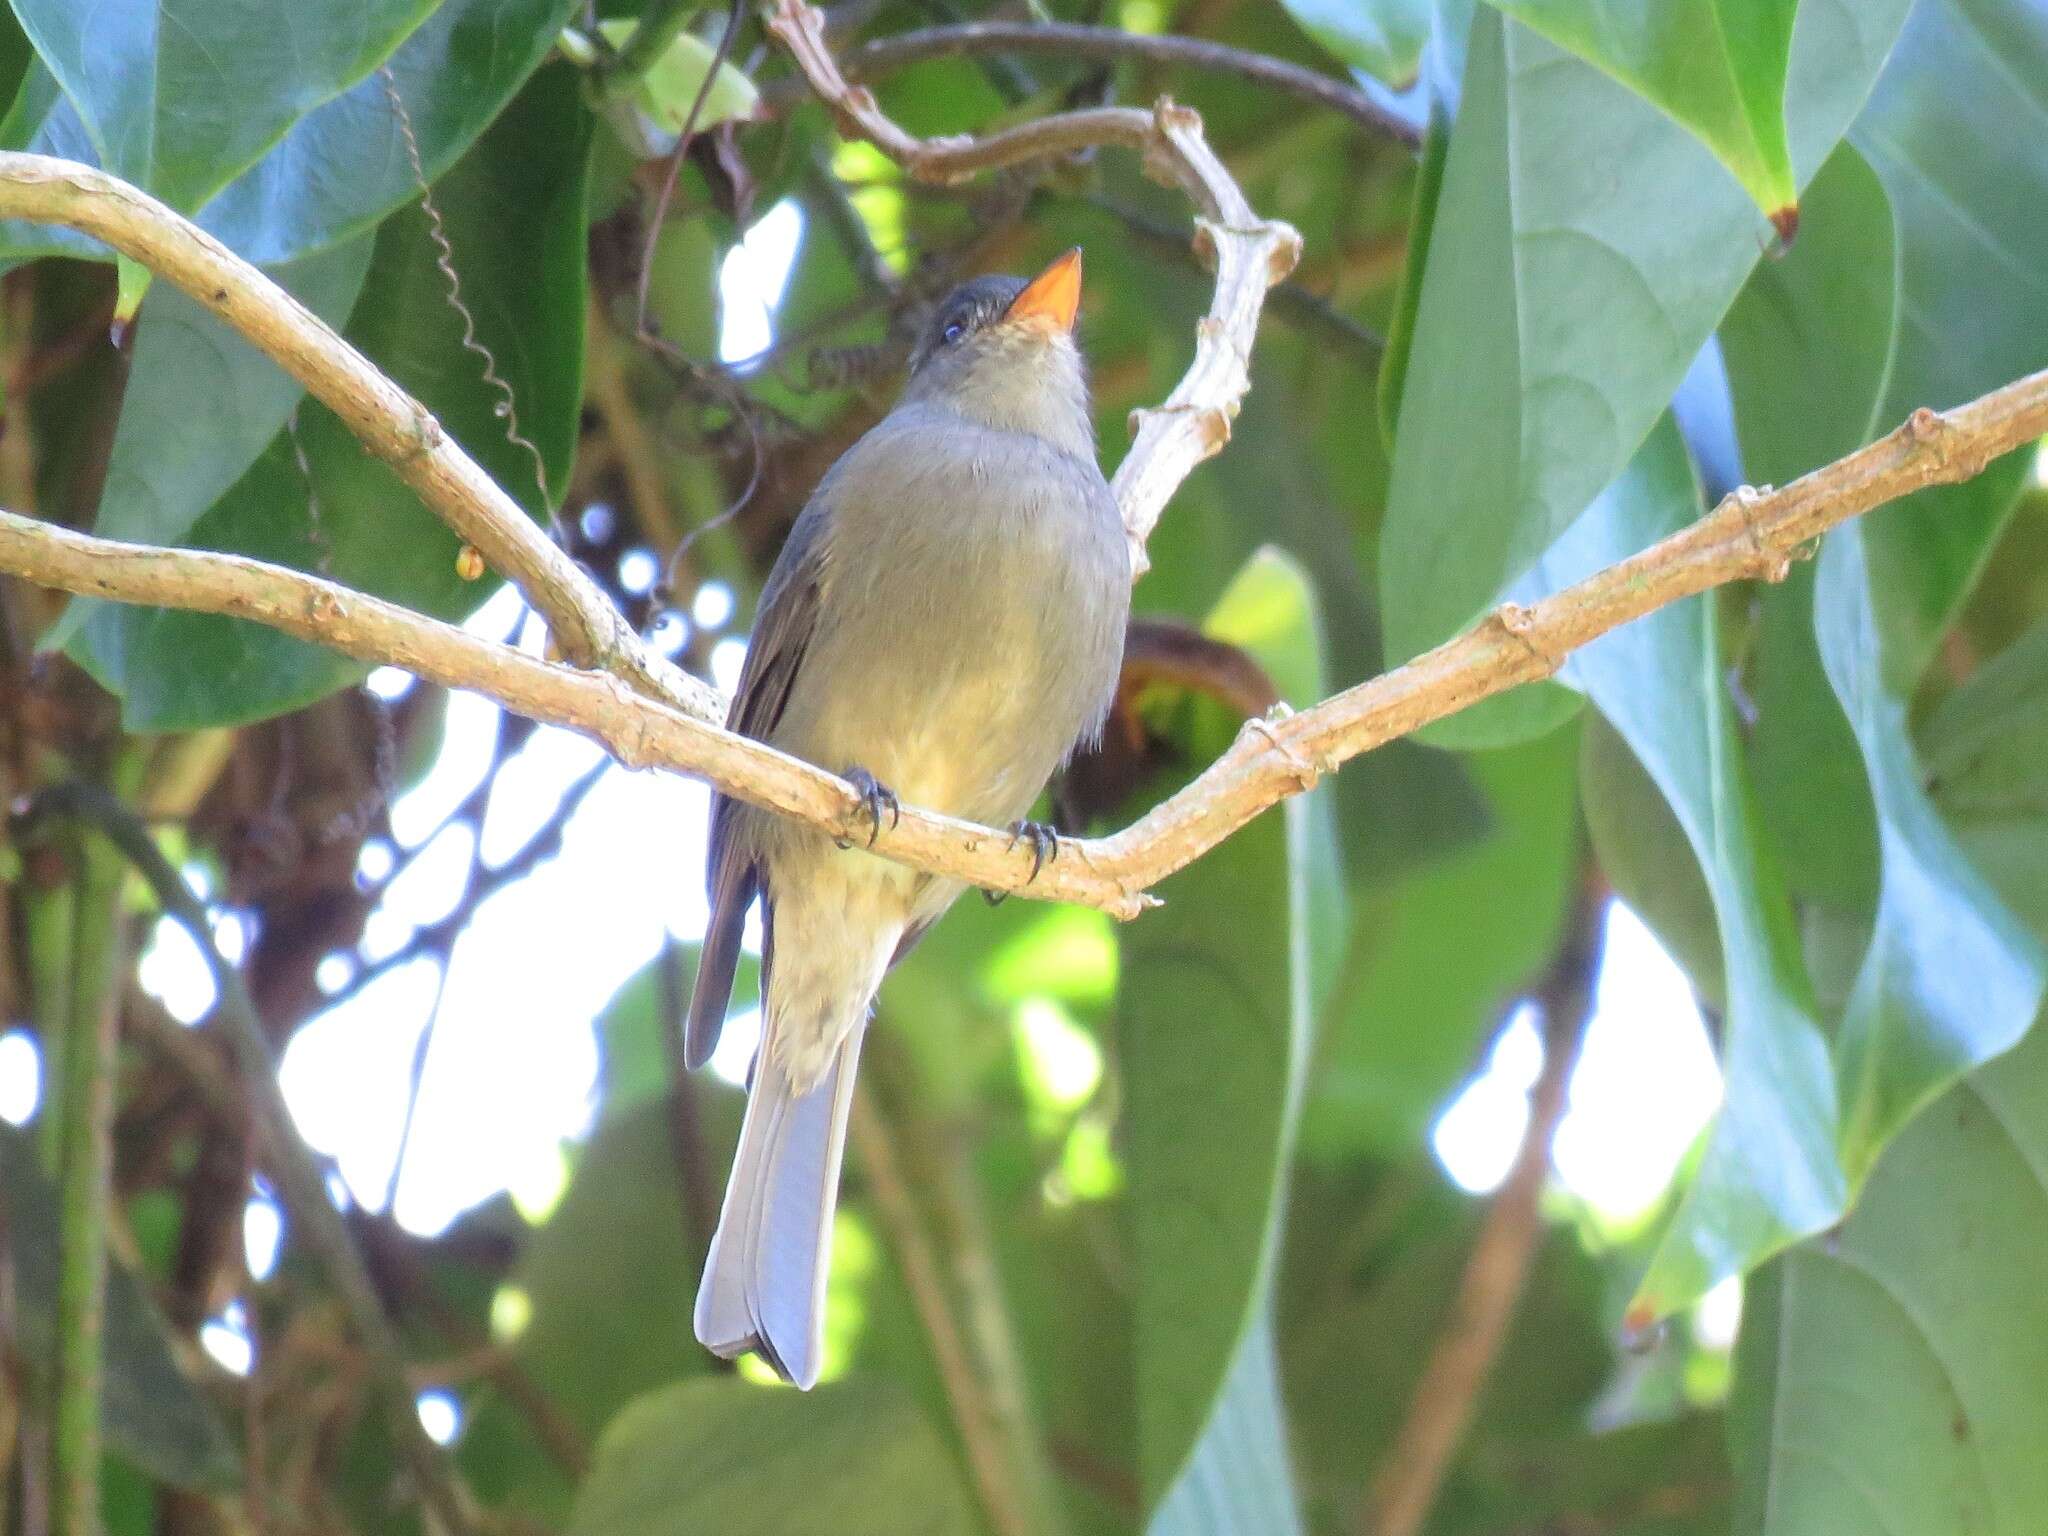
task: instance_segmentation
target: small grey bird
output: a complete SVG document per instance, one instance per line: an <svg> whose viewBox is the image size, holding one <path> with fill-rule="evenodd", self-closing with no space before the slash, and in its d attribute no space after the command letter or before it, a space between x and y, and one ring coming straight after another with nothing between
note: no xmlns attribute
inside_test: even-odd
<svg viewBox="0 0 2048 1536"><path fill-rule="evenodd" d="M901 801L1015 831L1056 856L1049 829L1021 820L1057 767L1100 728L1116 687L1132 574L1120 515L1097 462L1084 366L1072 334L1080 296L1081 252L1071 250L1030 282L994 276L965 284L943 303L914 354L901 402L828 470L792 530L767 582L727 725L844 776L863 792L875 832ZM746 912L758 896L763 908L763 1033L738 1151L695 1308L696 1337L726 1358L752 1349L801 1388L818 1378L830 1234L855 1071L872 1000L886 972L961 893L962 884L915 871L728 797L713 798L709 847L710 915L687 1026L686 1057L693 1068L709 1059L727 1010Z"/></svg>

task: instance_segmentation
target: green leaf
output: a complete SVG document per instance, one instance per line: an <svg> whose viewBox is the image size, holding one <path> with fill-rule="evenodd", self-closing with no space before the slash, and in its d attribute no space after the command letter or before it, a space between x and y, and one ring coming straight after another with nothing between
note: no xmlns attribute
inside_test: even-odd
<svg viewBox="0 0 2048 1536"><path fill-rule="evenodd" d="M1284 1179L1308 1057L1313 1010L1343 917L1337 855L1322 796L1289 799L1278 816L1263 816L1165 885L1166 908L1125 936L1118 1002L1119 1043L1126 1087L1123 1125L1133 1270L1136 1442L1142 1503L1154 1509L1179 1478L1218 1407L1219 1396L1269 1289ZM1314 698L1322 692L1313 598L1305 575L1285 556L1267 550L1254 557L1216 607L1212 632L1245 645L1290 689Z"/></svg>
<svg viewBox="0 0 2048 1536"><path fill-rule="evenodd" d="M1722 330L1748 473L1781 483L1874 437L1921 405L1951 406L2048 363L2048 280L2021 254L2048 239L2048 166L2003 148L2048 133L2048 107L2021 85L2048 67L2048 27L2038 11L1930 0L1917 7L1862 117L1810 190L1806 236L1786 260L1761 266ZM1869 911L1876 896L1875 822L1840 711L1833 707L1812 644L1808 584L1802 579L1766 596L1756 687L1760 710L1756 746L1772 822L1801 888L1850 910ZM1926 490L1869 518L1863 536L1886 653L1900 692L1910 692L1988 555L2025 473L2024 456L2011 457L1967 484ZM1812 818L1808 806L1836 806L1835 818Z"/></svg>
<svg viewBox="0 0 2048 1536"><path fill-rule="evenodd" d="M1303 1155L1328 1163L1366 1150L1392 1156L1417 1142L1468 1073L1485 1040L1555 951L1575 873L1575 735L1566 729L1520 746L1465 759L1486 801L1490 824L1484 837L1426 865L1390 887L1355 897L1341 977L1320 1015L1318 1055L1300 1136ZM1504 889L1517 893L1512 903L1498 899Z"/></svg>
<svg viewBox="0 0 2048 1536"><path fill-rule="evenodd" d="M1942 703L1918 735L1928 784L1939 811L1963 848L2008 905L2040 936L2048 936L2048 625L2044 623L1984 665Z"/></svg>
<svg viewBox="0 0 2048 1536"><path fill-rule="evenodd" d="M950 1456L924 1419L885 1382L830 1383L807 1394L725 1378L682 1381L635 1399L607 1428L567 1528L570 1536L670 1536L679 1532L741 1531L776 1536L967 1536L978 1529Z"/></svg>
<svg viewBox="0 0 2048 1536"><path fill-rule="evenodd" d="M1280 1395L1271 1307L1262 1310L1241 1341L1210 1420L1180 1476L1169 1489L1147 1528L1148 1536L1296 1536L1302 1530Z"/></svg>
<svg viewBox="0 0 2048 1536"><path fill-rule="evenodd" d="M166 1325L127 1268L116 1262L108 1270L104 1320L103 1421L107 1443L156 1478L177 1487L226 1489L240 1482L240 1457L209 1400L177 1364ZM8 1227L4 1261L11 1266L11 1340L32 1372L49 1372L55 1344L58 1243L58 1194L40 1168L31 1138L0 1123L0 1200Z"/></svg>
<svg viewBox="0 0 2048 1536"><path fill-rule="evenodd" d="M729 62L719 62L714 82L698 107L698 96L717 56L714 46L686 30L676 33L666 48L645 72L628 78L619 94L607 94L604 104L608 116L628 144L647 159L672 152L695 107L694 132L728 121L753 116L760 94L746 74ZM598 30L615 47L622 47L638 28L638 21L616 18L599 22Z"/></svg>
<svg viewBox="0 0 2048 1536"><path fill-rule="evenodd" d="M471 146L548 54L575 0L443 0L386 60L391 84L377 71L306 113L268 151L213 194L196 216L200 225L253 263L274 266L367 232L418 192L401 118L390 101L393 87L404 105L428 180L435 181ZM98 147L64 103L47 69L34 66L0 132L0 142L99 165ZM106 248L66 230L10 222L0 226L0 255L23 256L55 252L108 260Z"/></svg>
<svg viewBox="0 0 2048 1536"><path fill-rule="evenodd" d="M286 424L305 392L291 377L202 305L168 284L158 286L140 323L94 531L102 537L166 546L181 543L204 513L244 475ZM343 324L359 296L371 259L373 242L364 238L271 271L269 275L316 315L336 327ZM110 605L78 598L38 642L45 649L60 648L90 615ZM211 401L214 410L194 412L194 399Z"/></svg>
<svg viewBox="0 0 2048 1536"><path fill-rule="evenodd" d="M1636 91L1697 136L1735 177L1750 197L1789 240L1797 221L1797 197L1785 123L1785 95L1797 0L1666 0L1650 5L1611 0L1492 0L1504 11Z"/></svg>
<svg viewBox="0 0 2048 1536"><path fill-rule="evenodd" d="M1432 0L1282 0L1297 24L1336 58L1355 69L1362 70L1398 89L1416 78L1423 48L1430 34L1433 11Z"/></svg>
<svg viewBox="0 0 2048 1536"><path fill-rule="evenodd" d="M1462 630L1522 575L1632 457L1760 254L1756 210L1692 135L1611 78L1484 7L1473 21L1462 104L1433 228L1402 399L1379 569L1390 663L1406 659ZM1855 115L1904 15L1904 0L1806 0L1792 46L1789 129L1795 165L1810 176ZM1574 705L1562 690L1549 685L1518 690L1437 729L1432 738L1457 745L1497 744L1552 728Z"/></svg>
<svg viewBox="0 0 2048 1536"><path fill-rule="evenodd" d="M1663 608L1584 647L1568 661L1565 678L1583 689L1627 743L1675 814L1708 885L1724 952L1726 1011L1722 1058L1726 1097L1695 1174L1630 1306L1631 1321L1644 1324L1690 1303L1715 1284L1839 1219L1849 1191L1837 1161L1835 1085L1781 881L1769 861L1721 667L1715 606L1704 596ZM1667 414L1624 474L1544 560L1540 574L1553 589L1618 560L1697 519L1700 495L1676 425Z"/></svg>
<svg viewBox="0 0 2048 1536"><path fill-rule="evenodd" d="M512 388L520 427L546 462L551 496L565 486L579 419L586 270L583 193L590 120L567 65L546 69L435 193L478 335ZM308 568L438 617L461 618L488 594L489 587L464 583L455 572L456 541L388 467L370 457L326 410L308 409L299 418L297 441L281 433L251 468L192 528L187 542ZM67 650L122 700L130 730L168 730L244 721L298 707L362 676L362 664L239 620L151 609L109 608L86 623ZM461 349L462 319L449 305L424 215L415 208L388 221L378 234L371 269L347 329L348 339L432 410L445 429L530 512L541 508L533 458L508 440L498 393L482 380L482 361ZM517 242L504 237L511 209L526 232Z"/></svg>
<svg viewBox="0 0 2048 1536"><path fill-rule="evenodd" d="M1882 1152L1855 1213L1831 1239L1801 1246L1753 1282L1746 1300L1729 1417L1738 1491L1735 1529L1770 1536L1830 1536L1847 1529L1881 1529L1895 1536L2028 1536L2048 1506L2048 1393L2048 1294L2039 1281L2048 1270L2048 1035L2038 1031L2014 1053L1978 1071L1914 1121Z"/></svg>
<svg viewBox="0 0 2048 1536"><path fill-rule="evenodd" d="M1823 551L1814 595L1820 647L1833 688L1860 744L1879 816L1882 877L1875 927L1836 1042L1842 1083L1844 1162L1853 1178L1866 1173L1885 1143L1911 1115L1970 1068L2013 1046L2034 1020L2048 979L2048 959L1971 866L1934 812L1911 749L1904 699L1894 690L1865 569L1861 526L1851 523L1830 536Z"/></svg>
<svg viewBox="0 0 2048 1536"><path fill-rule="evenodd" d="M73 142L81 129L101 167L188 215L264 155L297 121L369 74L432 10L436 0L296 0L290 11L218 0L132 0L82 7L69 0L14 0L14 10L63 94L40 123L15 120L7 145L55 154L51 144ZM51 121L69 115L77 128Z"/></svg>

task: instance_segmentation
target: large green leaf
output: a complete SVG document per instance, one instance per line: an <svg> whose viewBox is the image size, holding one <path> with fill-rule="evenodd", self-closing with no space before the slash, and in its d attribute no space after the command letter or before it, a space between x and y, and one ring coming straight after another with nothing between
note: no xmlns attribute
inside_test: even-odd
<svg viewBox="0 0 2048 1536"><path fill-rule="evenodd" d="M63 89L41 122L15 121L8 146L47 152L84 134L103 168L188 214L257 161L294 123L370 73L432 10L437 0L297 0L289 9L255 0L121 0L83 7L70 0L11 0L44 66Z"/></svg>
<svg viewBox="0 0 2048 1536"><path fill-rule="evenodd" d="M1398 88L1413 80L1417 74L1423 47L1429 36L1433 11L1432 0L1284 0L1285 8L1301 28L1338 59Z"/></svg>
<svg viewBox="0 0 2048 1536"><path fill-rule="evenodd" d="M1860 527L1852 524L1829 536L1814 591L1820 647L1830 680L1861 746L1879 816L1882 879L1874 931L1848 1003L1837 1043L1842 1092L1844 1162L1860 1178L1905 1120L1967 1070L2014 1045L2032 1022L2041 1002L2048 961L1967 860L1934 811L1911 748L1904 703L1877 627Z"/></svg>
<svg viewBox="0 0 2048 1536"><path fill-rule="evenodd" d="M181 543L204 513L245 474L283 428L305 392L299 385L208 308L168 284L158 286L145 303L94 529L102 537L162 545ZM332 325L342 325L358 299L372 256L373 241L363 238L276 269L269 274L311 311ZM77 598L38 643L45 648L61 647L91 614L109 605ZM201 413L192 409L195 398L209 401L213 408Z"/></svg>
<svg viewBox="0 0 2048 1536"><path fill-rule="evenodd" d="M2048 1506L2048 1391L2048 1291L2040 1282L2048 1267L2048 1035L2038 1033L2006 1058L1981 1069L1908 1126L1881 1154L1857 1209L1837 1234L1793 1251L1752 1283L1746 1303L1731 1410L1731 1443L1739 1483L1736 1529L1765 1536L1829 1536L1854 1528L1899 1536L2032 1536Z"/></svg>
<svg viewBox="0 0 2048 1536"><path fill-rule="evenodd" d="M380 69L306 113L261 158L237 167L232 181L215 185L197 217L200 224L251 261L273 266L366 232L418 191L401 121L389 98L394 86L409 118L428 180L437 179L472 144L547 55L575 0L443 0L388 58L389 86ZM67 108L47 68L33 66L0 133L0 143L100 164L99 147ZM16 256L60 252L104 259L107 251L96 243L52 226L0 225L0 254Z"/></svg>
<svg viewBox="0 0 2048 1536"><path fill-rule="evenodd" d="M1486 834L1383 889L1355 894L1340 978L1319 1016L1318 1056L1300 1131L1303 1155L1328 1163L1366 1151L1393 1156L1416 1143L1467 1074L1483 1042L1553 956L1575 876L1575 737L1562 731L1519 746L1472 756L1467 763L1491 814ZM1517 893L1512 903L1498 899L1504 889Z"/></svg>
<svg viewBox="0 0 2048 1536"><path fill-rule="evenodd" d="M1644 1323L1692 1302L1716 1283L1838 1219L1849 1194L1835 1151L1837 1117L1832 1073L1781 883L1767 856L1720 661L1715 607L1703 596L1660 609L1574 653L1564 676L1585 691L1629 746L1676 816L1706 879L1723 948L1726 1009L1722 1057L1727 1096L1689 1187L1641 1283L1630 1313ZM1667 415L1623 475L1545 559L1540 574L1554 588L1616 561L1697 518L1701 499L1683 441Z"/></svg>
<svg viewBox="0 0 2048 1536"><path fill-rule="evenodd" d="M2026 463L2018 455L1970 483L1924 493L1830 536L1815 580L1774 595L1762 640L1759 741L1773 744L1782 827L1807 817L1797 852L1839 872L1814 887L1875 915L1838 1041L1845 1166L1859 1178L1906 1117L1971 1066L2011 1046L2036 1015L2043 983L2043 956L1970 865L1932 810L1907 731L1907 708L1921 674L2010 511ZM2048 68L2048 17L2013 28L2004 9L1922 0L1864 116L1815 182L1817 226L1778 270L1759 273L1728 325L1731 388L1751 473L1782 480L1848 450L1922 404L1951 405L2048 361L2048 285L2016 259L2010 241L2048 239L2047 171L2020 188L1956 146L1973 141L1987 152L2020 121L2048 128L2048 107L2014 84L2011 71ZM1875 859L1863 817L1814 818L1843 761L1859 757L1867 787L1843 803L1874 807ZM1820 669L1832 694L1813 688Z"/></svg>
<svg viewBox="0 0 2048 1536"><path fill-rule="evenodd" d="M1272 1318L1268 1308L1256 1317L1240 1343L1211 1416L1185 1468L1166 1493L1147 1529L1149 1536L1295 1536L1302 1528L1280 1397Z"/></svg>
<svg viewBox="0 0 2048 1536"><path fill-rule="evenodd" d="M1797 216L1793 168L1785 124L1785 93L1797 0L1669 0L1649 5L1623 0L1493 0L1507 13L1634 89L1699 137L1738 181L1754 202L1789 234Z"/></svg>
<svg viewBox="0 0 2048 1536"><path fill-rule="evenodd" d="M1462 103L1433 230L1401 405L1380 568L1389 661L1403 660L1461 630L1524 573L1630 459L1757 259L1761 244L1756 210L1697 139L1620 84L1499 13L1483 8L1473 22ZM1803 178L1819 166L1860 106L1904 15L1904 0L1810 0L1801 8L1790 63L1790 144ZM1488 745L1551 727L1573 707L1568 694L1551 686L1517 691L1438 730L1437 740Z"/></svg>
<svg viewBox="0 0 2048 1536"><path fill-rule="evenodd" d="M2037 8L1925 0L1915 10L1863 116L1810 190L1806 235L1786 260L1761 266L1722 329L1744 453L1753 478L1781 483L1870 439L1921 405L1951 406L2048 363L2048 280L2024 254L2048 239L2048 167L2005 146L2048 134L2048 106L2023 85L2048 70L2048 18ZM1802 577L1767 595L1754 689L1760 706L1756 746L1774 832L1783 841L1797 886L1848 910L1868 911L1876 898L1874 814L1840 710L1833 708L1812 642L1810 581ZM1965 485L1928 489L1869 519L1863 537L1879 627L1898 690L1908 693L1989 552L2025 471L2017 456ZM1836 807L1833 818L1812 817L1812 804Z"/></svg>
<svg viewBox="0 0 2048 1536"><path fill-rule="evenodd" d="M565 484L578 424L586 275L583 196L589 125L573 70L561 65L544 71L436 192L479 339L491 349L518 405L518 423L546 461L552 495ZM329 412L309 409L301 413L296 441L281 433L251 468L192 528L187 542L320 570L336 579L438 616L460 618L489 592L461 580L455 570L456 541L384 464L371 458ZM363 665L242 621L155 609L117 608L97 614L72 640L69 652L121 698L130 729L167 730L246 720L297 707L363 675ZM386 222L346 334L355 345L430 408L448 431L529 510L539 510L532 456L507 440L499 394L482 380L482 362L461 348L462 318L450 308L424 215L414 209ZM523 233L517 242L504 237L514 219Z"/></svg>
<svg viewBox="0 0 2048 1536"><path fill-rule="evenodd" d="M608 1426L567 1528L569 1536L669 1536L681 1532L746 1532L753 1536L970 1536L978 1528L950 1457L930 1427L899 1394L882 1382L835 1382L805 1395L725 1377L678 1382L634 1400Z"/></svg>
<svg viewBox="0 0 2048 1536"><path fill-rule="evenodd" d="M1973 862L2016 913L2027 920L2037 935L2048 936L2048 626L2043 624L1983 666L1943 702L1919 734L1927 781L1941 814Z"/></svg>
<svg viewBox="0 0 2048 1536"><path fill-rule="evenodd" d="M164 1322L133 1275L117 1262L108 1271L104 1316L102 1410L107 1443L154 1477L175 1486L225 1488L240 1480L240 1459L210 1401L177 1363ZM7 1244L0 1261L8 1266L12 1305L10 1342L32 1373L45 1379L54 1355L58 1277L58 1193L41 1170L32 1138L0 1122L0 1202L7 1226Z"/></svg>
<svg viewBox="0 0 2048 1536"><path fill-rule="evenodd" d="M1338 857L1322 797L1308 795L1255 822L1163 886L1166 908L1127 932L1117 1004L1126 1093L1122 1131L1129 1182L1138 1472L1143 1504L1152 1510L1178 1481L1207 1425L1270 1286L1283 1184L1308 1057L1314 1005L1342 920ZM1288 696L1306 699L1322 694L1313 599L1305 576L1292 561L1271 551L1255 556L1215 609L1209 631L1253 651Z"/></svg>

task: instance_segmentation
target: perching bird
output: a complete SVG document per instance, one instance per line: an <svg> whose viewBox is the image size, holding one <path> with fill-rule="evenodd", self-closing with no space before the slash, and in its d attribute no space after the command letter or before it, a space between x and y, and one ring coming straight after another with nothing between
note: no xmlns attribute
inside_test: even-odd
<svg viewBox="0 0 2048 1536"><path fill-rule="evenodd" d="M965 284L944 302L914 354L901 402L830 468L796 522L766 584L727 725L847 777L864 794L875 831L900 801L1016 831L1046 852L1050 831L1020 820L1073 747L1099 730L1116 687L1132 579L1121 516L1097 464L1083 360L1072 336L1080 295L1081 253L1072 250L1030 282L993 276ZM686 1057L693 1068L709 1059L726 1013L747 909L761 898L763 1028L743 1130L695 1309L697 1338L723 1357L753 1350L801 1388L818 1378L830 1233L856 1066L872 1001L886 971L963 890L960 883L911 870L797 822L718 796L712 804L708 867L710 915L687 1026Z"/></svg>

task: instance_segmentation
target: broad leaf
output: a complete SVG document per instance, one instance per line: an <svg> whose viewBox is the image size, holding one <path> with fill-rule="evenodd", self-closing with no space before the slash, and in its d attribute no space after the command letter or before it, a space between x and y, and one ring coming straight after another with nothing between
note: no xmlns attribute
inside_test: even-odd
<svg viewBox="0 0 2048 1536"><path fill-rule="evenodd" d="M1307 1062L1315 996L1327 979L1316 971L1342 916L1337 854L1321 797L1308 795L1255 822L1164 885L1165 909L1126 932L1118 1001L1119 1040L1126 1085L1123 1128L1132 1245L1138 1471L1142 1504L1154 1509L1181 1475L1206 1427L1270 1286L1283 1184ZM1313 601L1303 573L1283 556L1266 551L1249 563L1211 616L1210 632L1252 650L1288 695L1306 700L1322 693Z"/></svg>
<svg viewBox="0 0 2048 1536"><path fill-rule="evenodd" d="M547 69L436 192L476 330L514 392L519 427L545 459L552 495L564 486L578 423L586 273L582 195L590 124L572 69ZM389 468L371 458L329 412L303 410L296 438L280 433L253 467L191 528L189 543L295 564L441 617L459 618L489 594L455 574L456 541ZM363 665L237 619L123 607L98 614L72 641L68 651L123 700L124 719L132 730L165 730L253 719L301 705L363 675ZM449 305L424 214L410 209L379 231L371 270L346 333L356 346L431 409L442 424L515 497L537 512L541 498L532 456L507 440L499 393L482 381L482 362L459 345L464 321ZM502 220L507 206L522 207L523 238L507 241Z"/></svg>
<svg viewBox="0 0 2048 1536"><path fill-rule="evenodd" d="M1510 15L1634 89L1700 138L1788 238L1797 220L1797 197L1785 125L1785 93L1797 0L1669 0L1649 5L1611 0L1493 0Z"/></svg>
<svg viewBox="0 0 2048 1536"><path fill-rule="evenodd" d="M8 146L55 154L82 137L93 146L100 166L188 215L264 155L296 121L364 78L432 11L437 0L297 0L289 9L248 0L120 0L84 7L69 0L13 0L14 9L61 93L37 123L17 116L5 141Z"/></svg>
<svg viewBox="0 0 2048 1536"><path fill-rule="evenodd" d="M1433 229L1402 400L1380 567L1389 661L1403 660L1463 629L1532 565L1633 455L1760 254L1756 209L1696 139L1625 87L1496 12L1483 8L1473 22L1463 99ZM1790 144L1803 177L1818 167L1859 108L1904 16L1904 0L1809 0L1800 10L1790 62ZM1498 743L1553 727L1573 706L1567 693L1550 686L1520 690L1438 728L1435 739L1469 745Z"/></svg>
<svg viewBox="0 0 2048 1536"><path fill-rule="evenodd" d="M179 1365L164 1322L133 1275L117 1262L108 1271L104 1317L102 1408L107 1443L150 1474L176 1487L233 1487L240 1478L240 1459L211 1403ZM12 1305L10 1346L34 1375L46 1380L54 1352L58 1280L58 1193L40 1168L31 1137L0 1123L0 1200L7 1226L7 1243L0 1264L6 1266Z"/></svg>
<svg viewBox="0 0 2048 1536"><path fill-rule="evenodd" d="M94 531L102 537L162 545L178 545L204 513L244 475L287 423L305 393L299 384L207 308L167 283L154 290L141 318ZM274 270L269 275L322 320L340 327L357 301L371 260L373 241L363 238ZM91 614L109 605L77 598L38 643L45 648L61 647ZM194 411L195 398L209 401L209 411Z"/></svg>
<svg viewBox="0 0 2048 1536"><path fill-rule="evenodd" d="M969 1536L978 1529L951 1458L930 1427L895 1390L879 1382L834 1382L805 1395L723 1377L679 1382L635 1399L608 1425L567 1527L569 1536L666 1536L685 1531L752 1531L791 1536Z"/></svg>
<svg viewBox="0 0 2048 1536"><path fill-rule="evenodd" d="M1860 526L1850 525L1829 536L1814 591L1820 646L1830 680L1860 744L1879 816L1882 878L1874 930L1836 1042L1842 1085L1844 1162L1860 1178L1904 1121L1969 1068L2013 1046L2032 1023L2041 1002L2048 960L1974 870L1940 821L1924 789L1907 731L1906 708L1877 627Z"/></svg>
<svg viewBox="0 0 2048 1536"><path fill-rule="evenodd" d="M1723 948L1726 1008L1722 1057L1727 1096L1694 1178L1637 1292L1630 1318L1645 1324L1695 1300L1720 1279L1741 1271L1839 1218L1849 1191L1836 1158L1835 1084L1781 883L1768 860L1720 662L1715 607L1700 596L1656 611L1574 653L1565 671L1622 736L1674 812L1706 880ZM1623 558L1699 516L1699 491L1676 425L1667 415L1624 474L1545 559L1540 575L1554 588Z"/></svg>
<svg viewBox="0 0 2048 1536"><path fill-rule="evenodd" d="M1339 60L1398 88L1415 79L1432 23L1432 0L1284 0L1285 8L1301 28Z"/></svg>
<svg viewBox="0 0 2048 1536"><path fill-rule="evenodd" d="M1951 406L2048 363L2048 283L2022 253L2048 239L2048 169L2006 147L2048 133L2048 108L2021 83L2048 68L2048 18L2037 8L1927 0L1918 6L1862 118L1811 189L1807 235L1785 261L1760 267L1723 331L1748 473L1779 483L1869 440L1921 405ZM1767 597L1755 687L1760 706L1757 747L1773 823L1800 888L1851 910L1868 910L1875 898L1876 858L1868 791L1857 783L1851 739L1829 697L1813 647L1805 578ZM1963 485L1928 489L1870 518L1864 536L1878 622L1897 689L1909 691L1988 554L2025 472L2018 456ZM1833 805L1836 817L1812 818L1805 807Z"/></svg>
<svg viewBox="0 0 2048 1536"><path fill-rule="evenodd" d="M1846 1529L1884 1530L1895 1536L2031 1536L2048 1504L2048 1393L2048 1294L2039 1281L2048 1268L2048 1036L2039 1032L2011 1055L1977 1071L1884 1148L1855 1212L1831 1239L1801 1246L1752 1282L1746 1302L1730 1415L1738 1497L1735 1529L1767 1536L1831 1536Z"/></svg>
<svg viewBox="0 0 2048 1536"><path fill-rule="evenodd" d="M301 117L264 155L216 190L196 216L200 224L250 261L274 266L368 231L418 192L402 119L390 100L395 90L409 120L428 181L437 180L473 142L547 56L575 0L443 0L405 40L380 68ZM48 70L33 66L0 133L0 143L98 164L99 148L63 104ZM1 225L0 254L18 256L55 252L105 259L108 252L95 242L51 226Z"/></svg>
<svg viewBox="0 0 2048 1536"><path fill-rule="evenodd" d="M2010 906L2039 935L2048 936L2048 626L2038 627L1987 663L1944 701L1919 734L1928 785L1942 816L1972 860Z"/></svg>
<svg viewBox="0 0 2048 1536"><path fill-rule="evenodd" d="M1280 1395L1270 1306L1255 1319L1239 1346L1212 1415L1186 1467L1167 1492L1148 1527L1148 1536L1296 1536L1302 1530Z"/></svg>
<svg viewBox="0 0 2048 1536"><path fill-rule="evenodd" d="M1330 1163L1365 1151L1392 1156L1417 1143L1463 1079L1484 1042L1554 954L1575 875L1575 735L1563 730L1520 746L1471 756L1467 765L1484 798L1490 824L1482 836L1381 889L1355 892L1340 977L1319 1015L1317 1060L1300 1132L1303 1155ZM1498 899L1504 889L1516 892L1513 902Z"/></svg>

